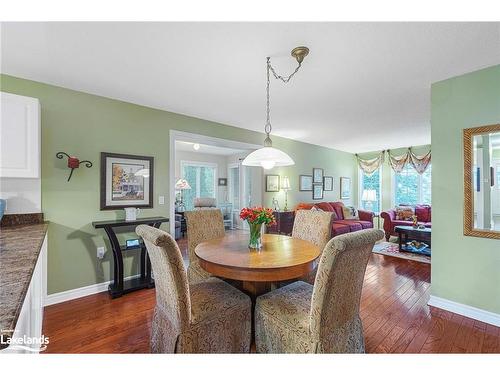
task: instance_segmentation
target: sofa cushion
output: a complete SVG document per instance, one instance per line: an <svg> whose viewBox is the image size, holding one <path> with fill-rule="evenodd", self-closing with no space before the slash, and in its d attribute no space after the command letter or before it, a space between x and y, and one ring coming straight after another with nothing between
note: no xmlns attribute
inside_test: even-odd
<svg viewBox="0 0 500 375"><path fill-rule="evenodd" d="M344 205L342 202L329 202L329 203L333 208L339 220L343 220L344 219L342 207L343 209Z"/></svg>
<svg viewBox="0 0 500 375"><path fill-rule="evenodd" d="M351 232L358 231L363 229L361 224L357 221L353 220L339 220L335 221L335 224L343 224L348 226L350 231Z"/></svg>
<svg viewBox="0 0 500 375"><path fill-rule="evenodd" d="M393 220L392 223L394 227L397 226L411 226L412 224L412 222L411 221L399 220Z"/></svg>
<svg viewBox="0 0 500 375"><path fill-rule="evenodd" d="M396 207L396 220L402 220L412 222L412 217L415 213L415 209L413 207L409 206L398 206L400 207Z"/></svg>
<svg viewBox="0 0 500 375"><path fill-rule="evenodd" d="M373 223L369 221L367 221L357 220L356 223L357 221L360 225L361 223L362 229L366 229L373 228Z"/></svg>
<svg viewBox="0 0 500 375"><path fill-rule="evenodd" d="M358 211L355 207L351 206L345 206L341 209L343 210L343 214L344 220L359 220L359 216Z"/></svg>
<svg viewBox="0 0 500 375"><path fill-rule="evenodd" d="M337 220L338 218L338 217L335 211L331 205L327 202L322 202L315 204L315 207L322 210L326 212L332 212L333 217L332 220Z"/></svg>
<svg viewBox="0 0 500 375"><path fill-rule="evenodd" d="M350 229L348 225L341 224L337 223L334 222L332 225L332 236L335 236L348 233L350 232Z"/></svg>
<svg viewBox="0 0 500 375"><path fill-rule="evenodd" d="M432 208L428 205L416 205L415 208L415 215L416 215L419 222L429 222L431 221L430 208Z"/></svg>

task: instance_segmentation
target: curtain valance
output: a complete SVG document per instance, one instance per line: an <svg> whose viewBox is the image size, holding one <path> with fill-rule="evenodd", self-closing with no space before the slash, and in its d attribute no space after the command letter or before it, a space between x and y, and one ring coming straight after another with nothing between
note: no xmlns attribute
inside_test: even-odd
<svg viewBox="0 0 500 375"><path fill-rule="evenodd" d="M419 174L423 174L426 170L431 162L431 149L425 155L417 155L413 152L411 146L406 152L398 156L391 154L391 150L387 150L389 163L392 169L397 173L401 173L408 163L412 165ZM370 175L372 174L381 167L385 160L385 151L381 151L377 157L370 159L363 159L357 154L355 154L359 167L365 174Z"/></svg>
<svg viewBox="0 0 500 375"><path fill-rule="evenodd" d="M425 155L419 156L415 155L411 149L410 147L408 153L410 158L410 162L415 169L419 174L423 174L424 173L431 162L431 150L428 151Z"/></svg>
<svg viewBox="0 0 500 375"><path fill-rule="evenodd" d="M390 150L387 151L389 158L389 162L392 168L396 173L400 173L406 166L408 164L412 165L416 171L420 174L424 173L431 162L431 149L425 154L420 156L415 154L410 146L404 154L397 156L391 154Z"/></svg>
<svg viewBox="0 0 500 375"><path fill-rule="evenodd" d="M370 175L380 168L384 161L384 151L382 151L378 156L372 159L364 159L360 158L358 154L356 154L357 161L360 168L365 174Z"/></svg>

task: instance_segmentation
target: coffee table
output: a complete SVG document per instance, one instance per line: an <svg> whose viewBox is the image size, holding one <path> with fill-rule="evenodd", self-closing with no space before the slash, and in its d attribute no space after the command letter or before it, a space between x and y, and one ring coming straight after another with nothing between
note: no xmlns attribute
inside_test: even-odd
<svg viewBox="0 0 500 375"><path fill-rule="evenodd" d="M399 239L399 251L405 251L420 254L431 256L431 228L427 228L419 229L412 226L395 226L395 232L398 233ZM417 250L407 247L407 241L414 240L426 243L429 247L421 250Z"/></svg>

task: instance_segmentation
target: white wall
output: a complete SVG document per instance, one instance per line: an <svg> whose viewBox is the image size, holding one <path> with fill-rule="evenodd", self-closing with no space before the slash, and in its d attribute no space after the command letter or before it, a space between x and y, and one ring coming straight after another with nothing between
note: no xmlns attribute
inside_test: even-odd
<svg viewBox="0 0 500 375"><path fill-rule="evenodd" d="M41 213L41 178L0 178L0 198L6 200L6 214Z"/></svg>

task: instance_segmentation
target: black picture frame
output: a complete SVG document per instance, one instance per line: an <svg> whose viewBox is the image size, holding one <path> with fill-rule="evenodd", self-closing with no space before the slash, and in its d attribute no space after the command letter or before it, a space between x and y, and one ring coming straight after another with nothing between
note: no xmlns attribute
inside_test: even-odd
<svg viewBox="0 0 500 375"><path fill-rule="evenodd" d="M313 168L313 175L312 173L313 179L313 184L323 184L324 169L322 168Z"/></svg>
<svg viewBox="0 0 500 375"><path fill-rule="evenodd" d="M227 178L218 178L218 186L227 186Z"/></svg>
<svg viewBox="0 0 500 375"><path fill-rule="evenodd" d="M315 200L322 200L324 196L323 193L323 184L313 184L312 199Z"/></svg>
<svg viewBox="0 0 500 375"><path fill-rule="evenodd" d="M334 178L331 176L324 176L323 181L323 187L324 191L333 191L334 189Z"/></svg>
<svg viewBox="0 0 500 375"><path fill-rule="evenodd" d="M101 152L100 169L100 210L116 210L129 207L144 208L153 208L154 186L154 157L104 152ZM113 193L107 183L109 174L113 172L108 170L108 159L116 159L131 160L139 162L143 162L143 166L148 166L149 172L148 177L142 177L149 181L144 181L143 187L144 189L143 194L146 195L146 185L147 187L147 199L145 195L142 200L129 201L123 200L124 203L110 204L109 202L113 200Z"/></svg>
<svg viewBox="0 0 500 375"><path fill-rule="evenodd" d="M312 191L313 189L313 179L312 175L299 175L299 191ZM310 189L309 187L310 185Z"/></svg>
<svg viewBox="0 0 500 375"><path fill-rule="evenodd" d="M265 185L266 190L264 191L269 192L279 192L280 184L280 176L278 175L266 175L266 187Z"/></svg>

